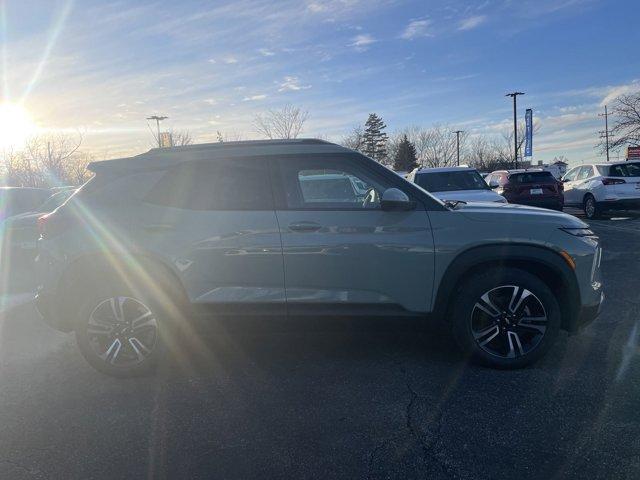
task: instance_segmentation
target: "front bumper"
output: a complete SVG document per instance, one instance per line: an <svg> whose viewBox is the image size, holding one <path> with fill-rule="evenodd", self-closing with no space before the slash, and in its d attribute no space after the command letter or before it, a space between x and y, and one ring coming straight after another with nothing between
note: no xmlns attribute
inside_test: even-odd
<svg viewBox="0 0 640 480"><path fill-rule="evenodd" d="M600 300L596 305L583 306L580 311L577 317L574 326L570 333L575 333L581 330L590 324L598 318L601 313L603 304L605 297L604 292L601 292L600 296Z"/></svg>

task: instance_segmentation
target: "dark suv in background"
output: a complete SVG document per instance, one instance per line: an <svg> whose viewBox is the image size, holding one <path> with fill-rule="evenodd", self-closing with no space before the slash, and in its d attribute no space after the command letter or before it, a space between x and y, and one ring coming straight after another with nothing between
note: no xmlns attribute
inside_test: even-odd
<svg viewBox="0 0 640 480"><path fill-rule="evenodd" d="M497 193L505 197L509 203L513 203L546 208L562 211L564 205L563 184L559 181L548 171L536 170L503 170L491 172L485 179L488 185Z"/></svg>
<svg viewBox="0 0 640 480"><path fill-rule="evenodd" d="M40 218L38 307L47 323L63 331L75 331L80 350L91 365L108 374L127 376L148 372L177 337L187 337L190 351L203 345L189 322L198 314L257 314L267 322L269 315L432 317L446 323L463 351L488 365L511 369L526 366L546 353L562 328L573 332L596 317L603 294L599 271L601 250L597 239L584 222L563 213L497 203L444 204L416 185L362 154L321 140L229 142L152 150L134 157L93 163L89 166L96 176L57 210Z"/></svg>

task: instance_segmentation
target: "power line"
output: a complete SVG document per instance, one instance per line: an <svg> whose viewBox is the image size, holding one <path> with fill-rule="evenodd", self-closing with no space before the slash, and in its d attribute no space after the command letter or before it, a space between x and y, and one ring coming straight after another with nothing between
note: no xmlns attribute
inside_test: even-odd
<svg viewBox="0 0 640 480"><path fill-rule="evenodd" d="M517 169L518 167L518 155L517 122L517 96L526 94L522 92L515 91L504 96L513 97L513 109L514 131L514 168Z"/></svg>
<svg viewBox="0 0 640 480"><path fill-rule="evenodd" d="M461 130L456 130L458 131L452 132L456 134L457 154L457 166L460 166L460 134L465 132Z"/></svg>
<svg viewBox="0 0 640 480"><path fill-rule="evenodd" d="M160 128L159 126L160 122L168 118L168 116L162 116L154 115L146 118L148 119L146 120L155 120L157 125L157 137L158 147L161 147Z"/></svg>
<svg viewBox="0 0 640 480"><path fill-rule="evenodd" d="M600 132L600 138L605 138L606 146L606 152L607 162L611 161L610 160L609 145L609 139L610 135L608 129L608 116L611 115L607 110L607 105L605 105L604 108L604 113L602 114L598 114L598 116L606 118L605 119L605 130L604 132Z"/></svg>

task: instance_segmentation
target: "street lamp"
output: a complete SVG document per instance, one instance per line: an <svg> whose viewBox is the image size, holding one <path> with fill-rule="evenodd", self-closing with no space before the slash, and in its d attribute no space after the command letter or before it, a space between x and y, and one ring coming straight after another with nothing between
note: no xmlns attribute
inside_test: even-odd
<svg viewBox="0 0 640 480"><path fill-rule="evenodd" d="M523 95L526 93L522 92L514 91L516 92L509 93L504 96L513 97L513 108L514 130L514 163L516 170L518 166L518 146L517 123L517 99L516 101L518 95Z"/></svg>

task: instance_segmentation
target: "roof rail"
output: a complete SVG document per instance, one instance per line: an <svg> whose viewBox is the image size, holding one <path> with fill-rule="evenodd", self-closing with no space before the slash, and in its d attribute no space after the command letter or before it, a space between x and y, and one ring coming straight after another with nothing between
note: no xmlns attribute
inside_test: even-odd
<svg viewBox="0 0 640 480"><path fill-rule="evenodd" d="M255 146L278 145L333 145L333 143L325 140L310 138L303 138L301 139L287 139L265 140L256 140L221 142L206 143L181 146L167 147L159 148L161 147L152 148L148 153L170 152L174 151L193 150L220 149L239 147Z"/></svg>

